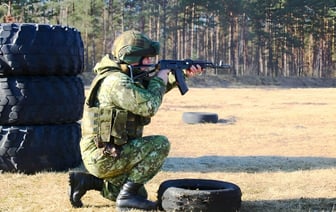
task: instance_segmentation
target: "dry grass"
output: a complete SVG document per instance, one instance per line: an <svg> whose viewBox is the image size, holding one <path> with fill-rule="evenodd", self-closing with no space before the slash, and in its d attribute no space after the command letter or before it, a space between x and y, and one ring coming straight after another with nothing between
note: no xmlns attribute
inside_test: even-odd
<svg viewBox="0 0 336 212"><path fill-rule="evenodd" d="M161 182L168 179L185 178L199 178L214 179L232 182L240 186L243 193L242 211L336 211L336 89L288 89L258 88L202 89L193 88L183 97L175 90L166 95L163 106L151 123L146 129L145 134L164 134L170 139L172 146L170 154L161 172L151 181L147 185L151 199L155 199L157 189ZM27 176L22 174L0 174L0 211L114 211L114 203L102 198L98 192L90 191L83 199L86 208L80 209L72 209L68 201L67 192L67 173L48 173ZM189 111L202 111L218 113L220 119L219 123L190 125L184 124L181 119L182 113Z"/></svg>

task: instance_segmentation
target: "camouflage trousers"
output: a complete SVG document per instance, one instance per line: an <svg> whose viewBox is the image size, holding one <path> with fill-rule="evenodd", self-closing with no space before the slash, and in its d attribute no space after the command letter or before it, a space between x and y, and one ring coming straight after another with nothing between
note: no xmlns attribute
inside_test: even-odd
<svg viewBox="0 0 336 212"><path fill-rule="evenodd" d="M156 135L154 136L150 136L134 139L123 145L120 158L116 158L103 154L101 149L97 148L92 138L88 137L83 137L80 143L81 152L84 165L88 172L93 175L104 180L104 187L101 193L104 197L114 201L119 193L120 189L127 180L136 183L144 184L154 177L158 173L162 166L166 157L167 157L170 149L170 144L166 136Z"/></svg>

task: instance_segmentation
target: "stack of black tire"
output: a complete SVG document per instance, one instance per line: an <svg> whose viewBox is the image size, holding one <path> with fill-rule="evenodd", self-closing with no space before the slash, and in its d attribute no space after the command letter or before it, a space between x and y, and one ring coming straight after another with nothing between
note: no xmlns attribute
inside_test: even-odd
<svg viewBox="0 0 336 212"><path fill-rule="evenodd" d="M61 171L77 166L81 161L79 146L81 131L79 121L82 117L84 98L84 85L79 75L83 70L84 51L83 42L79 31L74 28L56 25L25 23L7 23L0 25L0 172L13 172L34 173L45 170L54 171Z"/></svg>

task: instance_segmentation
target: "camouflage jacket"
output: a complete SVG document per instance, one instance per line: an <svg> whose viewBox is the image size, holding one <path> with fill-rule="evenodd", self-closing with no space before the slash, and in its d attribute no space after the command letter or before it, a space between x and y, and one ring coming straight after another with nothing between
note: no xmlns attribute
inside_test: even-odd
<svg viewBox="0 0 336 212"><path fill-rule="evenodd" d="M143 132L143 126L150 122L150 118L156 114L162 102L165 93L175 86L175 81L173 76L169 78L169 82L166 87L162 79L155 77L140 81L133 82L131 78L124 72L122 72L119 65L107 56L106 56L95 66L94 70L97 74L96 78L92 82L90 90L87 97L82 123L82 130L83 136L93 136L98 137L101 142L110 142L112 138L115 144L120 145L126 143L129 139L141 137Z"/></svg>

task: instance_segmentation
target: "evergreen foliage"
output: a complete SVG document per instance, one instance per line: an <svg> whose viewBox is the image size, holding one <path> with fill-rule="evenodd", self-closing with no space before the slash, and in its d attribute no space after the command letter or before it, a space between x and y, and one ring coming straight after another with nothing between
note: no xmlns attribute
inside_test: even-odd
<svg viewBox="0 0 336 212"><path fill-rule="evenodd" d="M29 22L68 25L80 29L85 45L85 63L86 71L90 71L94 65L102 56L110 51L114 38L123 31L130 29L137 29L160 41L162 45L162 50L160 58L171 59L187 59L185 58L208 60L217 64L221 62L232 65L232 73L237 76L247 75L282 76L336 77L336 0L330 0L206 0L202 1L190 0L42 0L12 0L10 12L17 22ZM4 16L8 14L8 1L1 1L0 15Z"/></svg>

